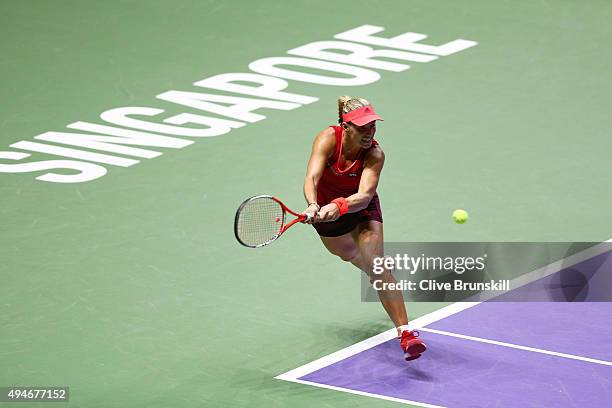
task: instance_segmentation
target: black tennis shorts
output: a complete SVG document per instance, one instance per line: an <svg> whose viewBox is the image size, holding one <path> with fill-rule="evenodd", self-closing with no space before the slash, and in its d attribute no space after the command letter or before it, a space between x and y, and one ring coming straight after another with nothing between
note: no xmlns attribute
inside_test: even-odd
<svg viewBox="0 0 612 408"><path fill-rule="evenodd" d="M362 222L371 220L383 222L381 209L378 195L376 193L369 204L365 209L355 213L348 213L342 216L337 220L333 222L321 223L312 224L320 236L329 237L335 237L343 235L352 231L356 226Z"/></svg>

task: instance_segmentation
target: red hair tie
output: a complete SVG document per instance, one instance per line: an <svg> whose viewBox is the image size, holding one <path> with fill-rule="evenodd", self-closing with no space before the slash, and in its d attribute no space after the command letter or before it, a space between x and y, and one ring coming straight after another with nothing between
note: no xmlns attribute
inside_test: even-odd
<svg viewBox="0 0 612 408"><path fill-rule="evenodd" d="M337 204L341 216L347 213L348 213L348 203L346 199L342 197L332 200L331 203Z"/></svg>

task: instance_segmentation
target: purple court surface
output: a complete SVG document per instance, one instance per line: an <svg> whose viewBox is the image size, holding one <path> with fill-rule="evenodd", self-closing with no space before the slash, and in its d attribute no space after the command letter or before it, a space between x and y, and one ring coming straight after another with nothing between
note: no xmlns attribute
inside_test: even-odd
<svg viewBox="0 0 612 408"><path fill-rule="evenodd" d="M484 302L459 307L452 312L427 322L420 331L429 349L421 358L412 362L405 362L397 340L390 335L383 339L361 347L354 345L353 351L307 370L298 371L292 381L400 402L424 406L463 407L612 407L612 303L598 302L587 303L567 302Z"/></svg>

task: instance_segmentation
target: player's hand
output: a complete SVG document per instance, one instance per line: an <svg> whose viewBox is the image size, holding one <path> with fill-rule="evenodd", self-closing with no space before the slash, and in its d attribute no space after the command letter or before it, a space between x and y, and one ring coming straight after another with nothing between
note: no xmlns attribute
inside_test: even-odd
<svg viewBox="0 0 612 408"><path fill-rule="evenodd" d="M330 203L322 207L318 213L317 222L332 222L337 220L340 216L340 211L338 206L334 203Z"/></svg>
<svg viewBox="0 0 612 408"><path fill-rule="evenodd" d="M301 213L308 216L307 217L305 221L304 219L304 223L311 224L318 221L318 217L317 212L318 212L320 208L317 203L312 203Z"/></svg>

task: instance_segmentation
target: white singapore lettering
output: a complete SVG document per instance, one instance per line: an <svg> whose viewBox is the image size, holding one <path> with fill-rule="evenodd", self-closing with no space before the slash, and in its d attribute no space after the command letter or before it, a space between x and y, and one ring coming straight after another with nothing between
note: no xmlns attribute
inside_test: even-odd
<svg viewBox="0 0 612 408"><path fill-rule="evenodd" d="M108 122L123 126L144 130L175 135L196 137L211 136L211 129L214 129L212 133L219 132L227 132L228 128L244 126L242 123L212 118L207 118L210 128L202 129L178 126L173 126L131 118L130 115L136 115L155 116L165 111L161 109L142 107L122 107L105 111L99 116L104 120ZM172 118L168 118L163 122L172 121ZM191 145L194 141L188 141ZM197 115L192 116L194 119Z"/></svg>
<svg viewBox="0 0 612 408"><path fill-rule="evenodd" d="M159 135L121 128L102 125L85 122L76 122L67 126L69 128L99 133L106 135L111 135L121 137L112 143L116 143L144 146L172 148L177 149L185 147L193 143L193 141L186 140L173 137ZM195 123L207 126L208 129L199 128L197 133L189 135L189 137L206 137L223 135L235 128L244 126L244 123L231 121L193 114L179 114L163 120L168 123L175 124Z"/></svg>
<svg viewBox="0 0 612 408"><path fill-rule="evenodd" d="M160 152L115 144L117 141L118 137L97 135L60 132L46 132L34 137L35 139L75 146L83 147L96 150L110 152L125 155L151 159L163 154Z"/></svg>
<svg viewBox="0 0 612 408"><path fill-rule="evenodd" d="M257 60L249 64L249 69L259 73L298 81L324 85L343 86L357 86L366 85L375 82L380 79L380 74L371 70L332 62L320 61L305 58L289 57L271 57ZM350 76L350 78L306 73L285 68L279 68L279 66L289 66L313 68L325 71L334 72Z"/></svg>
<svg viewBox="0 0 612 408"><path fill-rule="evenodd" d="M72 158L124 167L129 167L140 162L137 160L123 158L115 156L85 151L74 149L39 143L27 141L19 141L9 146L18 149Z"/></svg>
<svg viewBox="0 0 612 408"><path fill-rule="evenodd" d="M309 104L320 100L314 97L284 92L280 92L285 89L290 84L283 79L259 74L249 73L227 73L218 75L193 83L194 86L237 93L302 104ZM255 87L234 83L237 82L247 82L261 85Z"/></svg>
<svg viewBox="0 0 612 408"><path fill-rule="evenodd" d="M436 46L419 43L427 35L410 32L388 38L373 35L385 30L382 26L364 25L333 36L340 41L317 41L286 51L294 57L272 57L259 59L249 64L250 73L223 73L196 82L193 86L264 98L260 99L176 90L170 90L157 95L158 99L238 120L230 120L189 113L183 113L164 119L161 123L134 118L130 116L157 116L165 110L151 107L121 107L107 110L100 115L103 121L120 126L116 127L86 122L73 122L68 128L94 133L45 132L34 137L36 139L135 157L150 159L160 156L162 152L128 146L144 146L180 149L194 142L169 135L198 138L223 135L251 123L263 120L267 117L254 111L261 109L290 110L318 101L316 97L285 92L290 80L322 85L343 86L358 86L370 84L382 78L379 73L369 68L398 72L408 69L408 64L380 60L381 58L422 63L430 62L441 56L447 56L474 46L477 42L460 39ZM40 181L63 183L78 183L94 180L108 173L103 164L126 167L139 163L138 160L28 141L20 141L10 145L12 148L82 160L51 160L6 164L0 163L0 173L22 173L58 169L76 169L77 174L46 173L35 178ZM0 159L17 161L30 157L29 153L0 151ZM320 71L317 75L303 70ZM375 50L371 45L386 48ZM198 127L184 126L190 124Z"/></svg>
<svg viewBox="0 0 612 408"><path fill-rule="evenodd" d="M402 34L392 38L375 37L371 35L384 31L384 27L369 25L363 25L336 35L333 38L349 41L399 49L404 50L442 56L447 56L477 45L477 42L468 40L459 39L437 46L416 43L428 37L424 34L410 32Z"/></svg>
<svg viewBox="0 0 612 408"><path fill-rule="evenodd" d="M402 51L390 50L375 50L369 46L347 42L339 41L319 41L302 46L288 51L288 54L327 60L372 68L381 69L389 71L400 72L410 68L409 65L377 60L373 58L388 58L425 63L432 61L439 57ZM351 54L329 52L325 50L339 50L350 51Z"/></svg>
<svg viewBox="0 0 612 408"><path fill-rule="evenodd" d="M71 160L48 160L13 164L0 164L0 172L13 173L24 173L35 172L54 169L64 169L77 170L78 174L71 174L67 175L50 172L36 177L37 180L58 183L71 183L92 181L103 176L107 173L107 169L103 166L87 162ZM21 152L12 152L0 151L0 158L11 160L21 160L30 156L30 154Z"/></svg>
<svg viewBox="0 0 612 408"><path fill-rule="evenodd" d="M266 118L264 115L253 113L254 110L265 108L281 110L292 110L301 106L301 104L259 99L220 95L194 92L189 92L172 90L163 93L156 96L156 98L210 112L248 122L255 122L260 121ZM213 103L210 101L230 104L232 106L225 106Z"/></svg>

